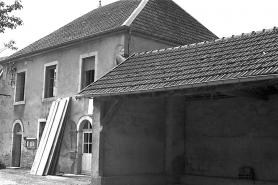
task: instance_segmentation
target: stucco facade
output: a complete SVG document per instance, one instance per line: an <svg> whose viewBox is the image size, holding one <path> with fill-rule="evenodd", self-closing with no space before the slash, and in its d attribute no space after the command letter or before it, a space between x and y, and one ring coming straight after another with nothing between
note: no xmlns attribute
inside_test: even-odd
<svg viewBox="0 0 278 185"><path fill-rule="evenodd" d="M77 44L63 48L58 48L52 51L42 53L13 62L13 66L16 70L12 76L8 69L12 63L3 64L4 70L4 74L1 80L1 92L10 96L0 96L1 102L0 116L1 129L0 136L1 140L0 147L0 160L7 166L13 166L13 159L12 155L14 145L12 141L14 123L18 121L22 123L20 167L31 167L36 153L36 149L26 149L24 137L29 138L37 138L39 120L46 120L52 103L56 98L72 97L61 149L57 171L65 173L80 173L78 165L79 156L77 152L78 144L78 128L77 128L79 120L86 115L92 115L92 103L90 106L91 111L88 112L89 103L89 99L80 99L76 100L73 96L81 90L80 80L81 63L82 59L90 56L95 56L95 79L99 78L112 69L117 64L116 57L118 55L129 56L132 52L170 47L174 46L174 44L152 39L143 38L142 36L134 36L127 32L121 32L94 39L90 41L84 41ZM57 65L56 78L56 96L51 98L43 98L45 69L46 65L53 64ZM25 83L25 101L18 104L14 102L14 95L16 84L10 84L11 80L15 80L17 72L23 70L26 72Z"/></svg>

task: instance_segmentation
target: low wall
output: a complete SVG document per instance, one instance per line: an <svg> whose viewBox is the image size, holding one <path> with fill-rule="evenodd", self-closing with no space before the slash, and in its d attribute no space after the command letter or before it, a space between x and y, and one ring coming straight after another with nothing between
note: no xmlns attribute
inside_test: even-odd
<svg viewBox="0 0 278 185"><path fill-rule="evenodd" d="M262 181L244 180L235 179L227 178L208 177L204 176L196 176L188 175L184 175L182 176L181 177L181 183L185 184L196 185L255 185L253 184L260 185L277 185L278 183L278 182Z"/></svg>
<svg viewBox="0 0 278 185"><path fill-rule="evenodd" d="M131 176L123 176L105 177L101 178L101 184L104 185L167 185L168 183L169 176L165 175L161 174L163 175L149 175Z"/></svg>

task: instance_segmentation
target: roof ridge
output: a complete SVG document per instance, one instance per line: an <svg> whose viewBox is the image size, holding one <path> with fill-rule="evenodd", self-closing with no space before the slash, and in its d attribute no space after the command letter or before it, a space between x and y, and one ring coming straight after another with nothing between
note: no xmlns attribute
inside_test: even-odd
<svg viewBox="0 0 278 185"><path fill-rule="evenodd" d="M171 50L176 50L181 48L196 47L202 45L211 43L224 41L236 38L243 38L249 36L258 34L263 33L267 33L273 31L277 31L278 29L275 25L273 28L267 29L263 29L258 31L254 31L246 33L239 34L237 35L233 35L228 37L224 37L217 39L215 39L211 41L206 41L195 43L173 47L166 48L153 50L147 51L142 52L134 53L134 56L143 55L143 54L156 53Z"/></svg>
<svg viewBox="0 0 278 185"><path fill-rule="evenodd" d="M36 40L30 44L27 45L18 51L12 54L7 58L3 61L0 61L1 64L10 60L16 61L25 57L35 54L39 54L40 52L50 50L56 47L61 47L68 44L75 44L75 42L99 36L102 34L112 33L113 29L125 29L125 26L122 26L123 22L125 22L138 6L142 0L119 0L100 7L99 8L95 8L76 18L68 22L57 29Z"/></svg>
<svg viewBox="0 0 278 185"><path fill-rule="evenodd" d="M140 4L137 6L137 7L132 13L124 22L122 25L123 26L130 26L131 24L140 13L145 6L148 2L150 0L141 0Z"/></svg>

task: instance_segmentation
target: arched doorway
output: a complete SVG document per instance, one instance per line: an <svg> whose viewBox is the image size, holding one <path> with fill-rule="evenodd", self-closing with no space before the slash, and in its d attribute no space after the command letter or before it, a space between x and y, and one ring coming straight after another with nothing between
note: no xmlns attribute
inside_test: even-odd
<svg viewBox="0 0 278 185"><path fill-rule="evenodd" d="M80 174L90 174L91 172L91 166L92 160L91 162L92 156L92 118L88 116L85 116L81 118L78 123L78 134L77 139L78 149L77 147L78 158L77 173Z"/></svg>
<svg viewBox="0 0 278 185"><path fill-rule="evenodd" d="M14 167L20 167L21 163L21 152L22 148L21 147L22 143L23 129L23 125L21 121L20 120L16 120L13 125L12 130L12 157L11 166Z"/></svg>

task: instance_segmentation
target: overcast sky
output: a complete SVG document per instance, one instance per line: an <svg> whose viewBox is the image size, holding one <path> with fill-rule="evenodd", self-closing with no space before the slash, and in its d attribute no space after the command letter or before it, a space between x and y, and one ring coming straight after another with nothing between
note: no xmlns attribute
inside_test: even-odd
<svg viewBox="0 0 278 185"><path fill-rule="evenodd" d="M205 26L219 37L227 37L244 33L248 33L252 31L258 31L264 29L269 29L278 26L278 0L172 0L175 2ZM6 30L6 32L0 34L0 44L7 42L12 39L16 41L16 46L21 49L56 30L75 19L98 7L99 0L22 0L23 9L16 12L15 15L21 17L25 24L14 30ZM6 50L0 54L0 57L11 55L14 51ZM102 5L108 4L117 0L102 0ZM2 0L8 4L12 3L15 0Z"/></svg>

